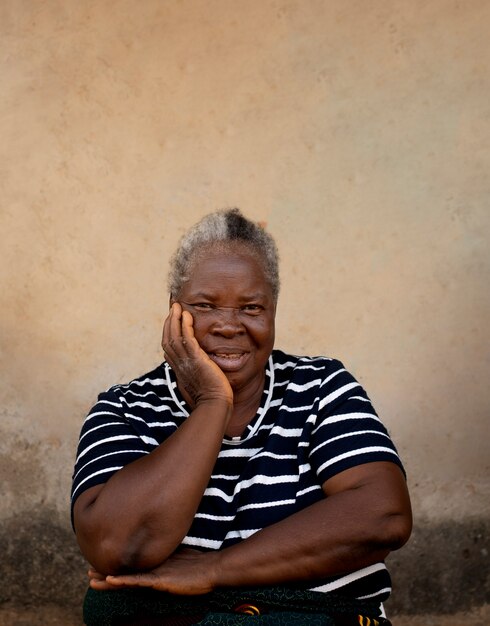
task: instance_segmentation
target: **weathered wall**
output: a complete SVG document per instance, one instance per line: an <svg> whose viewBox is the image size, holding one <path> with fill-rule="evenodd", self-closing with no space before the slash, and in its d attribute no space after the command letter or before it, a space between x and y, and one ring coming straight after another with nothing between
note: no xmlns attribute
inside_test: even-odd
<svg viewBox="0 0 490 626"><path fill-rule="evenodd" d="M1 600L43 602L51 592L63 603L78 604L84 572L69 530L68 495L72 462L80 423L98 391L149 369L160 360L159 334L167 303L165 284L167 261L181 233L204 213L226 206L238 205L251 217L265 221L281 247L283 284L277 345L298 353L325 353L340 357L361 378L391 431L407 465L417 524L413 543L393 559L397 592L391 610L454 609L487 599L489 494L488 435L488 278L489 52L490 2L445 0L251 0L241 3L224 0L118 0L0 0L0 58L2 82L0 110L1 261L1 437L0 442Z"/></svg>

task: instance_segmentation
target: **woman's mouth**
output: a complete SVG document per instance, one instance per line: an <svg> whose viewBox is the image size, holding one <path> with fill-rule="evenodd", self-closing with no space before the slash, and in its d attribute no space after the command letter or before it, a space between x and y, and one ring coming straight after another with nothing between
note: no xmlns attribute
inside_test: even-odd
<svg viewBox="0 0 490 626"><path fill-rule="evenodd" d="M230 352L209 352L208 355L223 371L228 372L239 370L243 366L247 359L250 353L242 352L238 352L234 353Z"/></svg>

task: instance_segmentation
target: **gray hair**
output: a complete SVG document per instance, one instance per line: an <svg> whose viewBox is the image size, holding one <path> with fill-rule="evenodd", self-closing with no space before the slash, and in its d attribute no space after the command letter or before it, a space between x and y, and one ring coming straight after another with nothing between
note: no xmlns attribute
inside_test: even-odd
<svg viewBox="0 0 490 626"><path fill-rule="evenodd" d="M271 287L274 299L277 303L280 284L278 266L278 251L274 240L270 234L266 232L262 226L244 217L238 208L217 211L207 215L185 233L181 239L178 247L171 259L168 280L168 285L171 296L178 295L184 284L189 278L191 267L201 254L210 248L218 249L236 245L243 245L251 254L259 259L263 268L265 276Z"/></svg>

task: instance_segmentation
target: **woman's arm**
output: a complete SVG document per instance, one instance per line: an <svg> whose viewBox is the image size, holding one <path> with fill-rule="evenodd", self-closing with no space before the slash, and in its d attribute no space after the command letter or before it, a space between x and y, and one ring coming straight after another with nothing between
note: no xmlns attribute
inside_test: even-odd
<svg viewBox="0 0 490 626"><path fill-rule="evenodd" d="M387 462L373 462L347 470L327 481L323 486L327 498L225 550L219 556L218 561L216 586L227 586L277 583L318 578L354 571L384 559L390 551L400 548L408 540L411 530L411 509L404 476L397 465Z"/></svg>
<svg viewBox="0 0 490 626"><path fill-rule="evenodd" d="M96 575L92 575L91 586L97 589L106 589L118 586L147 586L177 594L201 594L218 587L233 587L278 584L301 580L309 580L351 572L384 559L389 552L403 546L411 533L411 507L404 477L397 465L387 462L373 462L347 470L328 480L323 486L325 499L261 531L233 546L217 552L202 553L188 550L175 554L159 567L150 572L104 579Z"/></svg>
<svg viewBox="0 0 490 626"><path fill-rule="evenodd" d="M213 469L233 407L233 393L227 379L217 365L202 351L193 335L191 314L182 311L180 305L174 304L165 323L162 342L167 360L194 406L193 411L181 427L151 453L128 465L114 474L105 484L92 487L80 495L74 504L74 522L77 538L83 554L98 571L107 574L133 569L148 569L162 563L180 544L191 524Z"/></svg>

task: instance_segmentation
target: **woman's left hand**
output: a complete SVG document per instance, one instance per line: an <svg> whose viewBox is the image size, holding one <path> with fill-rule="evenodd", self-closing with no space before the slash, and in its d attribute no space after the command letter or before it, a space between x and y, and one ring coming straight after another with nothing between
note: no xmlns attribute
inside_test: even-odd
<svg viewBox="0 0 490 626"><path fill-rule="evenodd" d="M199 595L207 593L213 590L215 586L214 582L217 578L218 552L212 552L204 553L193 549L185 548L174 554L161 565L151 571L132 574L105 577L93 569L89 570L90 587L96 590L113 590L117 588L132 587L149 587L157 590L179 595Z"/></svg>

